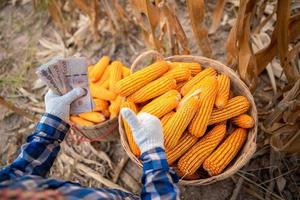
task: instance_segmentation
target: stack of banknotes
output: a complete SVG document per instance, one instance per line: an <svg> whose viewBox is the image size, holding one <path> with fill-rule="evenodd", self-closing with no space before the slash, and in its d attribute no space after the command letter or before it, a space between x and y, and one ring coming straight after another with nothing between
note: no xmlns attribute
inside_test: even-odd
<svg viewBox="0 0 300 200"><path fill-rule="evenodd" d="M74 58L57 58L53 59L49 62L39 67L36 72L39 78L54 92L59 95L65 94L74 88L79 87L86 89L86 95L78 99L71 104L70 109L70 114L77 114L85 112L89 112L93 110L94 106L94 103L90 94L88 78L87 71L87 66L88 66L86 58L78 57Z"/></svg>

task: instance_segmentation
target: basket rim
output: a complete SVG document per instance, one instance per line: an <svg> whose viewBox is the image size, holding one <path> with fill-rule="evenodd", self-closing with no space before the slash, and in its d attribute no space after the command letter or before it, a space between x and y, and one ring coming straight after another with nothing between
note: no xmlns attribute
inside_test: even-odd
<svg viewBox="0 0 300 200"><path fill-rule="evenodd" d="M237 73L227 66L219 61L208 58L202 56L188 55L175 55L164 58L164 60L169 61L175 61L179 62L184 60L182 59L190 59L190 62L199 62L199 61L211 63L211 67L218 68L217 66L221 66L222 69L228 74L231 81L234 78L247 95L246 98L250 101L251 107L248 112L252 112L250 114L253 118L255 122L255 126L248 130L248 134L247 139L243 147L240 152L239 156L235 158L235 162L230 166L224 170L221 174L214 176L202 179L190 180L186 180L180 179L178 184L185 185L206 185L229 177L235 173L245 165L250 160L256 149L256 144L258 123L257 109L254 100L253 96L249 89L246 85L240 78ZM126 152L130 159L140 167L142 167L142 164L136 156L131 152L124 129L122 117L119 114L119 129L121 144L123 148ZM208 66L202 66L202 68L206 68ZM140 56L137 58L144 57L145 56ZM134 61L135 65L138 61ZM146 52L142 54L148 54ZM187 62L186 60L183 62Z"/></svg>

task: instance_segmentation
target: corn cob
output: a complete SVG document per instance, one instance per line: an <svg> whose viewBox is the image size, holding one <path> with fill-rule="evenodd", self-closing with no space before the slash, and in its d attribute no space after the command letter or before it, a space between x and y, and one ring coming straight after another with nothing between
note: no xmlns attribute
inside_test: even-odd
<svg viewBox="0 0 300 200"><path fill-rule="evenodd" d="M166 124L163 128L164 132L165 144L166 148L171 149L175 147L183 133L186 128L196 113L200 102L198 96L194 96L191 98L178 109L178 110L171 118Z"/></svg>
<svg viewBox="0 0 300 200"><path fill-rule="evenodd" d="M100 88L101 87L107 89L109 89L109 81L111 80L107 79L103 82L101 83L99 83Z"/></svg>
<svg viewBox="0 0 300 200"><path fill-rule="evenodd" d="M177 107L179 103L179 99L175 96L169 96L171 97L163 98L155 104L151 103L152 102L148 103L151 105L146 104L148 105L144 106L140 112L145 112L153 115L157 117L158 118L160 118L171 111Z"/></svg>
<svg viewBox="0 0 300 200"><path fill-rule="evenodd" d="M102 76L98 82L101 84L102 83L107 80L109 80L110 73L111 67L111 65L109 65L105 70Z"/></svg>
<svg viewBox="0 0 300 200"><path fill-rule="evenodd" d="M139 156L140 154L140 150L136 143L135 142L130 128L127 122L123 119L124 127L127 138L130 148L132 152L135 156ZM135 112L136 113L137 113L137 109L136 105L132 102L128 101L123 101L121 105L122 108L129 108Z"/></svg>
<svg viewBox="0 0 300 200"><path fill-rule="evenodd" d="M187 81L183 81L178 83L177 84L177 85L175 89L178 91L180 91L183 86L187 83Z"/></svg>
<svg viewBox="0 0 300 200"><path fill-rule="evenodd" d="M167 77L173 78L178 82L189 80L191 76L191 73L188 67L189 66L182 66L184 67L180 67L169 70L169 71L162 76Z"/></svg>
<svg viewBox="0 0 300 200"><path fill-rule="evenodd" d="M110 120L111 119L118 116L120 108L122 102L122 98L121 96L117 96L115 100L113 101L111 101L111 103L109 107L110 116Z"/></svg>
<svg viewBox="0 0 300 200"><path fill-rule="evenodd" d="M108 56L103 56L94 66L91 70L90 73L91 81L94 82L95 82L99 81L103 74L109 63L110 59Z"/></svg>
<svg viewBox="0 0 300 200"><path fill-rule="evenodd" d="M207 76L203 81L203 86L199 89L201 89L201 93L199 95L199 100L201 101L201 105L200 108L189 126L189 132L195 136L199 138L200 137L205 133L213 108L217 91L217 79L212 76Z"/></svg>
<svg viewBox="0 0 300 200"><path fill-rule="evenodd" d="M151 65L132 74L117 82L114 88L115 93L116 93L122 96L126 97L132 94L140 89L150 82L156 79L166 72L167 70L168 72L169 67L168 63L165 61L160 61Z"/></svg>
<svg viewBox="0 0 300 200"><path fill-rule="evenodd" d="M172 69L178 67L183 67L188 66L188 67L190 71L192 76L194 76L200 72L201 70L201 65L199 63L187 62L172 62L170 65Z"/></svg>
<svg viewBox="0 0 300 200"><path fill-rule="evenodd" d="M100 123L104 121L105 121L105 116L102 114L98 112L86 112L84 113L80 113L79 116L80 118L96 123Z"/></svg>
<svg viewBox="0 0 300 200"><path fill-rule="evenodd" d="M88 70L88 76L90 82L91 80L91 70L93 69L93 65L89 65L88 68L87 72Z"/></svg>
<svg viewBox="0 0 300 200"><path fill-rule="evenodd" d="M175 80L168 77L162 77L158 79L149 83L137 91L132 94L128 97L128 100L133 102L135 103L139 103L144 102L151 99L161 95L170 90L174 89L176 86L176 82Z"/></svg>
<svg viewBox="0 0 300 200"><path fill-rule="evenodd" d="M228 102L223 108L219 109L213 109L208 125L210 125L227 120L228 119L232 118L244 113L249 109L250 105L250 104L246 97L242 96L237 96L229 100Z"/></svg>
<svg viewBox="0 0 300 200"><path fill-rule="evenodd" d="M166 114L165 114L160 120L163 128L165 125L168 121L175 113L176 112L172 111Z"/></svg>
<svg viewBox="0 0 300 200"><path fill-rule="evenodd" d="M115 61L111 63L111 66L109 78L109 90L112 90L113 86L115 85L117 81L121 80L122 76L122 63L118 61Z"/></svg>
<svg viewBox="0 0 300 200"><path fill-rule="evenodd" d="M236 155L239 151L244 143L247 136L247 132L246 130L241 128L237 128L237 129L233 131L219 147L204 161L203 166L203 167L211 176L216 175L221 173L224 169Z"/></svg>
<svg viewBox="0 0 300 200"><path fill-rule="evenodd" d="M230 80L228 76L224 74L222 74L217 77L218 85L218 90L215 102L215 106L218 108L223 108L227 103L229 98L230 86Z"/></svg>
<svg viewBox="0 0 300 200"><path fill-rule="evenodd" d="M130 75L131 73L130 69L124 66L122 66L122 77L124 78Z"/></svg>
<svg viewBox="0 0 300 200"><path fill-rule="evenodd" d="M100 112L107 118L110 118L110 113L108 109L106 109Z"/></svg>
<svg viewBox="0 0 300 200"><path fill-rule="evenodd" d="M250 116L246 114L242 114L238 116L231 119L233 124L242 128L249 129L247 128L251 128L253 127L255 123L253 118Z"/></svg>
<svg viewBox="0 0 300 200"><path fill-rule="evenodd" d="M104 100L95 98L93 100L95 104L95 107L93 111L102 111L106 109L108 109L108 102Z"/></svg>
<svg viewBox="0 0 300 200"><path fill-rule="evenodd" d="M196 180L201 178L200 174L197 172L196 172L193 174L189 175L182 172L177 168L175 168L176 172L179 177L181 177L181 179L188 180Z"/></svg>
<svg viewBox="0 0 300 200"><path fill-rule="evenodd" d="M216 71L212 68L210 67L205 69L199 73L185 84L181 89L181 93L182 95L186 95L193 87L194 85L198 83L204 78L207 76L214 76L216 75Z"/></svg>
<svg viewBox="0 0 300 200"><path fill-rule="evenodd" d="M117 95L114 93L106 89L99 86L98 87L92 84L90 85L90 89L92 97L93 97L109 101L111 101L115 99Z"/></svg>
<svg viewBox="0 0 300 200"><path fill-rule="evenodd" d="M71 121L76 124L83 126L91 126L95 125L94 123L81 118L77 116L70 116L70 121Z"/></svg>
<svg viewBox="0 0 300 200"><path fill-rule="evenodd" d="M224 138L226 131L226 127L225 123L216 126L211 130L197 143L186 153L180 158L178 162L178 166L179 170L188 175L194 174L197 170L202 164L208 156L209 156L222 140Z"/></svg>
<svg viewBox="0 0 300 200"><path fill-rule="evenodd" d="M179 143L172 149L170 150L166 149L167 160L170 166L172 164L178 159L187 151L197 142L198 138L192 135L187 132L180 138L180 139Z"/></svg>

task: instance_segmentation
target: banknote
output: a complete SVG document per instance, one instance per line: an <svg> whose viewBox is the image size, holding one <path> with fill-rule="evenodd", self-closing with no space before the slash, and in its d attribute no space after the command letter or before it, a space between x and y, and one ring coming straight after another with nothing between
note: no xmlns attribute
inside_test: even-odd
<svg viewBox="0 0 300 200"><path fill-rule="evenodd" d="M46 84L51 90L60 95L62 95L72 90L73 88L80 87L84 88L87 93L86 95L76 100L71 104L70 109L70 114L79 114L79 113L92 111L95 106L91 96L88 83L87 68L87 60L81 56L77 58L57 58L53 59L49 62L39 67L36 72L39 78L46 83Z"/></svg>

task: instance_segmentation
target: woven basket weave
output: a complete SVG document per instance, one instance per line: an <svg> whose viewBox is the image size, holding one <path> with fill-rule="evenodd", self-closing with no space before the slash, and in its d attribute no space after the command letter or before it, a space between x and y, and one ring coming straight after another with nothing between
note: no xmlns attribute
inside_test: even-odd
<svg viewBox="0 0 300 200"><path fill-rule="evenodd" d="M157 60L165 60L175 62L195 62L199 63L204 68L209 67L213 67L219 72L226 74L230 78L231 82L231 87L235 95L241 95L247 97L247 98L251 104L250 111L249 109L248 114L252 116L255 122L255 126L251 129L248 130L248 135L247 139L243 148L232 163L219 175L207 178L195 180L180 180L178 184L187 185L205 185L213 183L217 181L225 179L233 175L240 169L250 160L256 149L257 125L257 111L255 103L253 97L250 92L248 88L235 72L231 69L223 64L217 61L208 58L197 56L183 55L179 55L168 57L164 59L158 52L154 51L147 51L139 56L133 63L131 67L132 72L139 70L138 64L143 61L147 60L149 57L153 57ZM119 115L119 128L121 143L124 149L132 161L138 165L138 166L142 167L141 162L134 155L131 151L128 143L125 131L123 125L122 119Z"/></svg>

